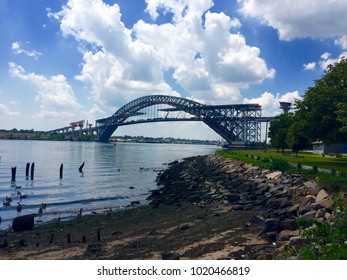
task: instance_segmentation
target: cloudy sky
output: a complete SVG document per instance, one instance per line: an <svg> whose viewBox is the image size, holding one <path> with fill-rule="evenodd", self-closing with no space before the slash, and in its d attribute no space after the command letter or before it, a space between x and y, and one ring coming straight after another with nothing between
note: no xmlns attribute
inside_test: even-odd
<svg viewBox="0 0 347 280"><path fill-rule="evenodd" d="M134 99L145 95L160 94L180 96L209 104L261 103L264 116L280 114L278 100L291 102L296 98L301 98L309 87L314 86L314 80L321 78L327 65L339 60L343 55L347 56L347 0L341 0L112 0L0 0L0 128L47 130L65 126L72 121L84 119L93 122L97 119L110 116L119 108ZM124 127L116 131L117 135L167 136L206 139L219 139L210 129L199 123L186 123L178 122Z"/></svg>

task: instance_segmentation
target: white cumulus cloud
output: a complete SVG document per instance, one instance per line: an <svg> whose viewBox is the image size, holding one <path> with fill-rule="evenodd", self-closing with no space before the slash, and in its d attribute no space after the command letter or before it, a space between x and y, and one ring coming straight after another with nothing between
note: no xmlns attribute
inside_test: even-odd
<svg viewBox="0 0 347 280"><path fill-rule="evenodd" d="M36 116L42 118L58 118L62 119L74 116L76 111L81 108L81 106L76 99L72 89L63 75L56 75L49 78L33 73L27 73L23 67L12 62L9 62L9 68L10 74L14 77L27 82L33 85L37 94L35 100L39 105L40 109Z"/></svg>
<svg viewBox="0 0 347 280"><path fill-rule="evenodd" d="M32 50L31 51L23 49L22 44L23 43L17 42L13 42L12 45L12 49L15 54L23 54L27 56L32 57L36 59L37 59L43 54L39 52L38 51Z"/></svg>
<svg viewBox="0 0 347 280"><path fill-rule="evenodd" d="M247 45L245 38L237 31L241 24L238 19L230 17L223 13L217 13L209 11L213 6L213 0L196 0L192 1L184 0L146 0L147 6L146 11L155 22L147 22L140 20L130 29L126 28L123 22L120 8L117 4L109 5L100 0L69 0L60 12L53 14L49 12L50 16L60 21L61 32L65 36L70 36L84 46L80 50L83 54L82 72L75 77L81 81L90 84L92 91L92 97L96 104L106 106L121 106L135 98L149 94L162 94L179 95L169 84L165 79L164 73L172 73L171 77L181 87L190 93L189 97L207 103L236 102L240 100L240 89L248 87L252 84L260 83L266 79L273 79L276 70L268 68L257 47ZM155 21L160 14L172 13L172 21L160 24Z"/></svg>
<svg viewBox="0 0 347 280"><path fill-rule="evenodd" d="M311 63L303 64L304 71L305 70L315 70L316 68L317 63L315 62L309 62Z"/></svg>
<svg viewBox="0 0 347 280"><path fill-rule="evenodd" d="M347 22L345 19L347 8L347 1L343 0L268 0L237 0L241 7L240 10L244 15L259 19L261 22L278 30L280 39L285 40L290 40L297 38L309 37L314 38L339 37L347 35Z"/></svg>
<svg viewBox="0 0 347 280"><path fill-rule="evenodd" d="M347 35L345 35L341 36L342 37L336 39L335 42L335 44L340 46L343 49L347 49Z"/></svg>
<svg viewBox="0 0 347 280"><path fill-rule="evenodd" d="M318 63L323 71L327 70L329 65L333 65L338 62L344 57L347 57L347 52L344 52L340 54L337 58L332 58L331 56L332 54L327 52L321 55L321 59Z"/></svg>
<svg viewBox="0 0 347 280"><path fill-rule="evenodd" d="M7 105L3 104L0 103L0 116L5 116L10 117L17 116L21 113L14 111L10 110L10 109Z"/></svg>
<svg viewBox="0 0 347 280"><path fill-rule="evenodd" d="M294 106L295 100L299 100L303 98L300 96L298 91L292 91L294 92L289 92L285 94L281 95L278 93L275 95L271 93L267 92L264 92L260 97L256 98L248 99L249 98L244 98L243 103L256 103L261 105L262 107L262 116L275 116L280 114L283 112L280 108L279 102L289 102L293 104Z"/></svg>

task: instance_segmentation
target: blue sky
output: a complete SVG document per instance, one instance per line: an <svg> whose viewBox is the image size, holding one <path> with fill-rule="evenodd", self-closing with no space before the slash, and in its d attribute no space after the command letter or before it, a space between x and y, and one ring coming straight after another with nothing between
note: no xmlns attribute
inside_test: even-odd
<svg viewBox="0 0 347 280"><path fill-rule="evenodd" d="M47 130L65 126L72 121L84 119L92 123L97 119L109 116L122 106L134 99L148 94L165 94L179 96L210 104L261 103L264 116L280 114L278 101L292 101L303 96L306 90L323 75L327 65L338 61L343 55L347 56L347 23L345 16L347 9L347 1L343 0L189 0L30 0L1 0L0 7L0 128ZM116 134L215 139L220 138L203 124L178 122L131 126L117 130Z"/></svg>

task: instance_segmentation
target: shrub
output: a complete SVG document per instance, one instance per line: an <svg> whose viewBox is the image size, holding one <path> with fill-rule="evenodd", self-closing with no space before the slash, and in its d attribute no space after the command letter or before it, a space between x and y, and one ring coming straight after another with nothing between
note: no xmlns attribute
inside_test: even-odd
<svg viewBox="0 0 347 280"><path fill-rule="evenodd" d="M298 248L299 259L316 260L338 260L347 259L347 207L342 199L336 199L334 203L334 208L335 212L334 217L330 223L326 222L311 221L310 224L299 222L299 225L304 226L312 225L302 231L301 236L307 239L307 244L304 245Z"/></svg>
<svg viewBox="0 0 347 280"><path fill-rule="evenodd" d="M290 166L288 162L280 159L273 159L270 166L271 169L278 170L283 172L284 171L288 171L290 168Z"/></svg>

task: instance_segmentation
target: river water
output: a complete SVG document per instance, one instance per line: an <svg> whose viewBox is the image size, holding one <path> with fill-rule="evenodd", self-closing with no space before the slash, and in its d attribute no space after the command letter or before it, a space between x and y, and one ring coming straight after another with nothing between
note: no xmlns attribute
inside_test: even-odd
<svg viewBox="0 0 347 280"><path fill-rule="evenodd" d="M111 207L114 210L124 209L135 201L145 204L150 191L157 188L155 181L158 172L167 167L167 163L187 157L213 153L220 148L216 146L200 145L127 143L118 143L114 145L109 143L89 142L45 141L0 140L0 198L6 201L6 197L12 199L11 206L0 206L0 215L2 219L0 229L6 229L11 224L14 217L27 214L38 213L41 203L46 203L47 207L42 216L35 218L35 223L40 224L56 218L63 220L74 218L82 207L84 213L101 212ZM26 163L34 164L34 178L26 177ZM11 167L16 167L16 182L11 182ZM60 167L63 163L63 178L60 179ZM22 207L21 212L17 213L17 206L19 202ZM84 161L83 173L79 172L79 168ZM24 196L21 200L18 191Z"/></svg>

